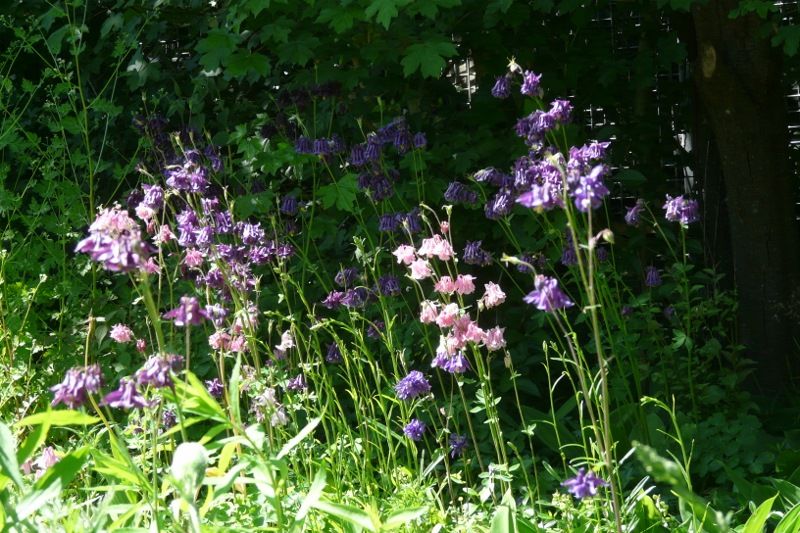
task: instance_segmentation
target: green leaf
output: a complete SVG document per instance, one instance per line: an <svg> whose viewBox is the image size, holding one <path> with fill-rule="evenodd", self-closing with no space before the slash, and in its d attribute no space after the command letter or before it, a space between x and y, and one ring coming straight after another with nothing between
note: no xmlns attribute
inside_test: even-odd
<svg viewBox="0 0 800 533"><path fill-rule="evenodd" d="M491 524L491 533L513 533L515 530L513 526L514 522L514 517L512 509L504 504L497 507L497 508Z"/></svg>
<svg viewBox="0 0 800 533"><path fill-rule="evenodd" d="M335 8L326 8L321 11L319 16L315 21L319 23L327 23L338 35L353 27L355 19L359 12L356 10L349 9L342 7L337 7Z"/></svg>
<svg viewBox="0 0 800 533"><path fill-rule="evenodd" d="M327 209L334 206L343 211L351 213L355 212L355 202L358 189L357 184L356 174L348 173L337 182L323 186L318 189L317 194L322 203L323 207Z"/></svg>
<svg viewBox="0 0 800 533"><path fill-rule="evenodd" d="M777 496L777 494L771 498L763 502L745 524L742 533L762 533L767 520L769 518L771 510Z"/></svg>
<svg viewBox="0 0 800 533"><path fill-rule="evenodd" d="M774 533L793 533L800 530L800 504L797 504L787 513L783 517L776 527Z"/></svg>
<svg viewBox="0 0 800 533"><path fill-rule="evenodd" d="M777 34L773 36L771 42L773 46L783 46L784 53L790 57L796 55L800 46L800 25L785 25L778 28Z"/></svg>
<svg viewBox="0 0 800 533"><path fill-rule="evenodd" d="M100 419L82 412L73 410L59 410L55 411L49 411L35 414L24 418L15 424L17 426L31 426L45 424L52 426L90 425L100 422Z"/></svg>
<svg viewBox="0 0 800 533"><path fill-rule="evenodd" d="M50 428L49 424L45 423L44 424L36 425L24 441L17 451L16 457L19 465L23 463L36 452L37 449L45 442Z"/></svg>
<svg viewBox="0 0 800 533"><path fill-rule="evenodd" d="M438 78L442 73L446 65L445 57L450 57L457 54L457 50L454 44L448 41L432 41L423 43L413 44L406 48L404 56L401 61L404 76L408 77L419 70L423 77L433 77Z"/></svg>
<svg viewBox="0 0 800 533"><path fill-rule="evenodd" d="M296 531L302 531L306 516L311 508L318 502L326 483L326 471L320 468L315 475L314 480L299 509L294 519L293 529Z"/></svg>
<svg viewBox="0 0 800 533"><path fill-rule="evenodd" d="M49 468L46 472L35 484L31 492L21 499L17 506L16 511L19 520L23 520L38 510L46 503L60 494L78 473L85 462L88 455L88 448L84 447L68 454L61 458L56 464Z"/></svg>
<svg viewBox="0 0 800 533"><path fill-rule="evenodd" d="M410 524L411 522L420 518L428 511L428 507L422 507L403 509L399 510L388 515L384 521L383 526L383 530L391 530L400 528Z"/></svg>
<svg viewBox="0 0 800 533"><path fill-rule="evenodd" d="M216 69L226 62L236 48L237 39L233 34L221 29L215 29L210 31L206 37L198 42L195 50L201 54L199 61L206 71L212 71Z"/></svg>
<svg viewBox="0 0 800 533"><path fill-rule="evenodd" d="M368 19L373 18L386 29L388 30L392 20L398 16L399 12L399 8L407 4L409 0L373 0L373 2L366 8L365 13Z"/></svg>
<svg viewBox="0 0 800 533"><path fill-rule="evenodd" d="M378 531L373 523L372 518L364 511L355 507L347 505L334 503L323 500L319 500L312 507L327 514L343 520L347 523L354 525L373 532Z"/></svg>
<svg viewBox="0 0 800 533"><path fill-rule="evenodd" d="M0 473L11 479L18 487L22 487L23 483L19 470L19 466L15 450L16 445L15 440L8 426L0 421Z"/></svg>
<svg viewBox="0 0 800 533"><path fill-rule="evenodd" d="M306 426L284 445L278 454L276 459L281 459L286 456L303 440L310 434L311 434L320 422L321 418L317 417L310 420Z"/></svg>
<svg viewBox="0 0 800 533"><path fill-rule="evenodd" d="M268 58L261 54L244 51L237 51L230 56L226 64L226 72L233 77L244 77L252 74L255 77L266 77L271 71L271 67Z"/></svg>

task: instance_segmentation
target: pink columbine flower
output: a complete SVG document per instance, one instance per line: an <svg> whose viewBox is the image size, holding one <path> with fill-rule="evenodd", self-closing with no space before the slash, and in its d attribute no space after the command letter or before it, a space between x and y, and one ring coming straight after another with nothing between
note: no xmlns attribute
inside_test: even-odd
<svg viewBox="0 0 800 533"><path fill-rule="evenodd" d="M450 233L449 232L450 226L448 221L442 221L440 224L440 230L442 234Z"/></svg>
<svg viewBox="0 0 800 533"><path fill-rule="evenodd" d="M459 306L455 303L450 303L445 306L439 314L436 319L436 324L442 328L446 327L450 327L454 324L457 317L459 313Z"/></svg>
<svg viewBox="0 0 800 533"><path fill-rule="evenodd" d="M147 348L147 344L145 340L146 339L137 339L136 342L136 348L137 352L141 353L145 352Z"/></svg>
<svg viewBox="0 0 800 533"><path fill-rule="evenodd" d="M416 258L416 252L413 246L407 245L401 245L392 253L397 259L397 264L404 264L408 266L412 265Z"/></svg>
<svg viewBox="0 0 800 533"><path fill-rule="evenodd" d="M151 256L142 266L142 270L148 274L156 274L160 273L161 268L155 261Z"/></svg>
<svg viewBox="0 0 800 533"><path fill-rule="evenodd" d="M455 289L458 294L463 295L467 295L473 293L475 289L474 281L475 277L471 275L458 275L455 281Z"/></svg>
<svg viewBox="0 0 800 533"><path fill-rule="evenodd" d="M411 277L416 280L420 280L425 279L431 276L433 272L428 261L423 259L418 259L413 261L410 265Z"/></svg>
<svg viewBox="0 0 800 533"><path fill-rule="evenodd" d="M275 346L274 354L277 359L284 359L289 349L294 348L296 345L293 337L290 330L283 331L281 338L281 343Z"/></svg>
<svg viewBox="0 0 800 533"><path fill-rule="evenodd" d="M195 249L190 249L186 251L183 263L190 268L197 268L203 265L204 259L203 253L199 250Z"/></svg>
<svg viewBox="0 0 800 533"><path fill-rule="evenodd" d="M135 210L137 217L144 221L150 221L157 212L152 208L140 203Z"/></svg>
<svg viewBox="0 0 800 533"><path fill-rule="evenodd" d="M453 258L454 254L453 248L448 241L437 234L428 239L424 239L418 253L422 256L429 258L436 256L443 261L447 261Z"/></svg>
<svg viewBox="0 0 800 533"><path fill-rule="evenodd" d="M434 288L437 292L450 295L456 291L456 282L449 276L441 276L434 286Z"/></svg>
<svg viewBox="0 0 800 533"><path fill-rule="evenodd" d="M134 336L132 331L129 327L123 324L117 324L112 327L109 335L115 342L120 343L126 343L132 341Z"/></svg>
<svg viewBox="0 0 800 533"><path fill-rule="evenodd" d="M208 341L210 347L216 350L227 350L230 348L232 339L230 335L223 331L218 331L209 336Z"/></svg>
<svg viewBox="0 0 800 533"><path fill-rule="evenodd" d="M169 242L176 238L175 234L173 233L168 225L164 224L160 228L159 232L154 241L158 244Z"/></svg>
<svg viewBox="0 0 800 533"><path fill-rule="evenodd" d="M236 353L241 353L247 351L247 343L246 339L244 335L238 335L231 341L230 346L230 351Z"/></svg>
<svg viewBox="0 0 800 533"><path fill-rule="evenodd" d="M484 284L485 292L479 301L479 307L487 309L495 307L503 303L506 298L506 294L504 293L499 285L492 282Z"/></svg>
<svg viewBox="0 0 800 533"><path fill-rule="evenodd" d="M496 351L505 347L506 343L504 337L504 328L497 326L485 332L484 343L488 351Z"/></svg>
<svg viewBox="0 0 800 533"><path fill-rule="evenodd" d="M438 314L437 303L427 300L420 303L421 308L420 313L420 321L425 324L435 323L439 313Z"/></svg>

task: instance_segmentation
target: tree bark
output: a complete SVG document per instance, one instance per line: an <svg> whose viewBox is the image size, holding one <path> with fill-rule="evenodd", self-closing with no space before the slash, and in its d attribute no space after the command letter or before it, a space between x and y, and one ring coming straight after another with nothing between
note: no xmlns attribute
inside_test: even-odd
<svg viewBox="0 0 800 533"><path fill-rule="evenodd" d="M791 173L788 138L788 120L782 78L782 56L780 50L772 47L763 32L764 21L752 15L731 19L728 14L739 4L738 0L711 0L701 6L694 6L692 14L696 33L697 57L694 77L697 90L714 135L724 181L730 226L734 272L739 301L739 321L741 340L758 365L756 373L761 390L772 392L785 389L797 364L797 349L794 340L795 325L789 314L798 277L798 234L795 216L796 181Z"/></svg>

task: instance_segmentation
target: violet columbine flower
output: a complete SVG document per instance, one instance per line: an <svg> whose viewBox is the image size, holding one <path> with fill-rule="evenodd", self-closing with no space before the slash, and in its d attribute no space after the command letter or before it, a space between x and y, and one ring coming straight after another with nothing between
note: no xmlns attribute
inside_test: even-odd
<svg viewBox="0 0 800 533"><path fill-rule="evenodd" d="M337 343L334 342L328 345L327 351L325 359L327 363L334 364L339 364L342 360L342 356L341 351Z"/></svg>
<svg viewBox="0 0 800 533"><path fill-rule="evenodd" d="M217 378L212 378L214 379L204 381L204 384L207 390L212 397L218 399L223 397L224 388L222 382Z"/></svg>
<svg viewBox="0 0 800 533"><path fill-rule="evenodd" d="M641 214L645 207L645 203L643 199L637 199L635 205L628 209L624 218L626 224L633 226L637 226L640 222Z"/></svg>
<svg viewBox="0 0 800 533"><path fill-rule="evenodd" d="M573 193L574 202L579 211L583 212L587 212L591 209L595 209L602 205L602 199L610 193L603 181L603 176L607 173L608 169L605 165L595 165L588 175L583 175L579 178L579 182Z"/></svg>
<svg viewBox="0 0 800 533"><path fill-rule="evenodd" d="M304 136L300 136L295 143L295 151L300 154L311 154L313 149L313 145L311 140Z"/></svg>
<svg viewBox="0 0 800 533"><path fill-rule="evenodd" d="M463 184L455 181L449 184L444 194L444 198L447 202L456 203L475 204L478 199L478 194Z"/></svg>
<svg viewBox="0 0 800 533"><path fill-rule="evenodd" d="M580 468L576 476L572 478L565 480L561 485L567 488L570 493L575 497L579 499L583 499L587 497L591 497L596 495L600 486L609 486L609 483L598 477L591 471L587 474L584 468Z"/></svg>
<svg viewBox="0 0 800 533"><path fill-rule="evenodd" d="M419 149L424 149L427 145L427 139L425 133L421 132L414 133L413 142L414 148Z"/></svg>
<svg viewBox="0 0 800 533"><path fill-rule="evenodd" d="M571 119L573 107L571 103L567 100L557 99L551 103L551 107L549 114L555 118L557 122L564 124L568 123Z"/></svg>
<svg viewBox="0 0 800 533"><path fill-rule="evenodd" d="M546 181L542 184L533 184L530 190L519 195L516 202L528 208L534 209L538 211L548 211L558 207L563 207L562 192L562 187L560 183L553 183Z"/></svg>
<svg viewBox="0 0 800 533"><path fill-rule="evenodd" d="M492 257L490 253L482 249L482 241L467 241L463 254L463 259L466 264L484 266L488 265L492 263Z"/></svg>
<svg viewBox="0 0 800 533"><path fill-rule="evenodd" d="M141 386L150 386L157 388L171 387L173 384L170 373L173 371L177 372L180 368L183 358L179 356L153 356L146 361L142 368L135 373L136 383Z"/></svg>
<svg viewBox="0 0 800 533"><path fill-rule="evenodd" d="M115 272L130 272L143 268L153 248L142 239L141 231L137 223L124 211L116 205L100 212L89 228L90 235L79 242L76 248L76 252L87 253L93 261L101 263L104 269Z"/></svg>
<svg viewBox="0 0 800 533"><path fill-rule="evenodd" d="M535 305L537 309L547 312L551 312L575 305L561 290L556 279L539 274L535 278L535 289L522 299L528 304Z"/></svg>
<svg viewBox="0 0 800 533"><path fill-rule="evenodd" d="M523 82L520 91L523 95L537 97L541 97L543 93L541 87L540 88L541 75L530 71L525 71L523 74Z"/></svg>
<svg viewBox="0 0 800 533"><path fill-rule="evenodd" d="M127 326L123 324L115 324L112 328L109 334L111 339L118 343L125 343L130 342L134 338L133 331Z"/></svg>
<svg viewBox="0 0 800 533"><path fill-rule="evenodd" d="M162 425L164 429L168 429L174 426L177 422L177 417L175 411L171 409L165 409L162 414L162 420L161 418Z"/></svg>
<svg viewBox="0 0 800 533"><path fill-rule="evenodd" d="M470 369L470 364L464 352L460 350L450 356L446 350L438 350L431 364L431 368L439 368L451 374L462 374L466 372Z"/></svg>
<svg viewBox="0 0 800 533"><path fill-rule="evenodd" d="M103 399L103 404L114 408L127 409L152 407L155 402L150 402L145 399L137 389L134 380L127 378L121 378L118 389L106 395Z"/></svg>
<svg viewBox="0 0 800 533"><path fill-rule="evenodd" d="M323 301L321 302L323 306L329 309L333 309L342 305L342 301L345 295L345 293L341 291L331 291Z"/></svg>
<svg viewBox="0 0 800 533"><path fill-rule="evenodd" d="M180 298L180 305L176 308L164 314L163 318L173 320L174 324L179 327L194 326L200 325L206 316L206 312L201 308L197 297L184 296Z"/></svg>
<svg viewBox="0 0 800 533"><path fill-rule="evenodd" d="M673 198L667 194L667 200L663 207L665 211L665 216L669 221L678 222L682 225L686 226L699 220L699 205L697 201L692 199L687 199L682 196L683 195Z"/></svg>
<svg viewBox="0 0 800 533"><path fill-rule="evenodd" d="M367 163L366 154L366 144L359 144L352 146L350 156L348 160L350 164L356 167L361 167Z"/></svg>
<svg viewBox="0 0 800 533"><path fill-rule="evenodd" d="M366 304L370 295L368 289L364 287L355 287L357 288L346 290L341 300L341 304L350 309L362 307Z"/></svg>
<svg viewBox="0 0 800 533"><path fill-rule="evenodd" d="M76 367L68 370L63 380L60 384L53 386L50 390L55 394L51 406L55 406L61 403L72 409L82 406L88 399L89 394L98 392L102 384L102 375L99 366L95 364L87 367Z"/></svg>
<svg viewBox="0 0 800 533"><path fill-rule="evenodd" d="M426 394L431 391L431 385L422 373L416 370L412 370L408 375L400 380L395 386L395 391L399 399L404 400L411 400L418 396Z"/></svg>
<svg viewBox="0 0 800 533"><path fill-rule="evenodd" d="M495 84L491 90L491 95L496 98L503 99L507 98L511 95L510 88L510 81L507 74L503 76L498 77Z"/></svg>
<svg viewBox="0 0 800 533"><path fill-rule="evenodd" d="M466 449L468 445L468 440L465 435L451 434L449 438L450 454L451 458L457 457L463 454Z"/></svg>
<svg viewBox="0 0 800 533"><path fill-rule="evenodd" d="M652 288L662 285L662 281L659 272L657 268L653 266L648 266L645 270L645 286Z"/></svg>
<svg viewBox="0 0 800 533"><path fill-rule="evenodd" d="M512 195L510 191L503 189L493 196L486 204L484 209L486 218L493 220L497 220L509 214L513 205L512 202Z"/></svg>
<svg viewBox="0 0 800 533"><path fill-rule="evenodd" d="M283 199L280 205L280 213L291 216L296 215L298 211L298 202L296 198L291 195L286 195Z"/></svg>
<svg viewBox="0 0 800 533"><path fill-rule="evenodd" d="M341 270L337 273L334 279L336 284L342 287L352 287L357 279L360 273L358 267L349 267Z"/></svg>
<svg viewBox="0 0 800 533"><path fill-rule="evenodd" d="M401 288L399 279L395 276L391 275L380 276L378 280L378 290L382 296L396 296L401 294Z"/></svg>
<svg viewBox="0 0 800 533"><path fill-rule="evenodd" d="M418 442L422 439L427 428L426 424L420 420L416 418L414 418L404 427L403 431L406 436L412 440Z"/></svg>
<svg viewBox="0 0 800 533"><path fill-rule="evenodd" d="M308 386L307 385L306 380L303 374L298 374L296 377L288 379L286 385L286 390L297 391L302 391L307 390Z"/></svg>

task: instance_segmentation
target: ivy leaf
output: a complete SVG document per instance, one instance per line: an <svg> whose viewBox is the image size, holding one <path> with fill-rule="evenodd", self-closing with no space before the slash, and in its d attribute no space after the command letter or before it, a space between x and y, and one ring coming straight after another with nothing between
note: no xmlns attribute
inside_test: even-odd
<svg viewBox="0 0 800 533"><path fill-rule="evenodd" d="M387 30L388 30L392 20L398 16L399 12L399 7L402 7L408 3L408 0L375 0L365 9L365 14L369 20L373 18Z"/></svg>
<svg viewBox="0 0 800 533"><path fill-rule="evenodd" d="M452 42L444 41L434 41L410 45L405 51L405 55L401 61L403 68L404 77L408 77L419 69L423 77L439 77L446 65L445 57L450 57L457 54L457 50Z"/></svg>
<svg viewBox="0 0 800 533"><path fill-rule="evenodd" d="M329 184L319 188L318 195L324 208L329 208L334 206L343 211L351 213L355 212L355 203L357 191L357 182L355 174L349 172L337 182Z"/></svg>
<svg viewBox="0 0 800 533"><path fill-rule="evenodd" d="M232 54L236 47L236 40L235 36L221 29L210 30L208 36L198 42L196 49L201 55L199 61L206 71L212 71L218 68L221 64L225 63Z"/></svg>

